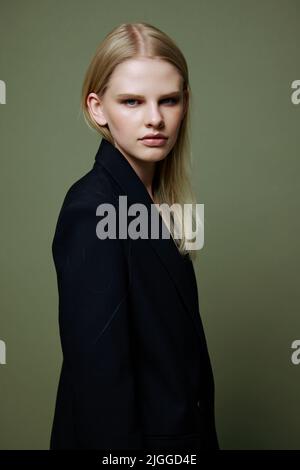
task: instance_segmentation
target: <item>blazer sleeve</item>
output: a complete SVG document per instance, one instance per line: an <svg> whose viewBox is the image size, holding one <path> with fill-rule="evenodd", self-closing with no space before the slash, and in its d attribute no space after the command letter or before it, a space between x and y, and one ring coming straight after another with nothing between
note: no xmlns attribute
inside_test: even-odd
<svg viewBox="0 0 300 470"><path fill-rule="evenodd" d="M99 220L96 216L96 205L85 203L72 203L62 210L57 225L52 247L52 251L56 269L59 295L59 326L63 357L71 379L73 403L73 416L78 447L83 449L142 448L142 436L139 419L134 370L128 289L129 281L127 257L120 239L99 239L96 234L96 225Z"/></svg>

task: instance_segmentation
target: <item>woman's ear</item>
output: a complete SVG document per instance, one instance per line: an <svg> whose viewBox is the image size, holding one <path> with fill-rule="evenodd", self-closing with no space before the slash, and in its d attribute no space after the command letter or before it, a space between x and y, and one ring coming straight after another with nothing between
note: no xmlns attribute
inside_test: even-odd
<svg viewBox="0 0 300 470"><path fill-rule="evenodd" d="M105 117L103 109L103 104L96 93L91 93L87 96L86 103L90 114L93 118L100 126L104 126L107 124L107 120Z"/></svg>

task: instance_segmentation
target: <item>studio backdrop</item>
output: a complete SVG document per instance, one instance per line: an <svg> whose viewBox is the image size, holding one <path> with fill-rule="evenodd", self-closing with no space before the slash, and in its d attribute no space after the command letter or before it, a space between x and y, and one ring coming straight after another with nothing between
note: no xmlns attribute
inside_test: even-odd
<svg viewBox="0 0 300 470"><path fill-rule="evenodd" d="M0 346L0 449L48 449L62 355L59 337L57 284L51 249L58 213L67 190L71 184L91 169L101 136L87 127L80 110L80 94L84 75L92 54L108 32L121 23L145 21L162 29L177 42L188 62L192 95L192 117L191 140L194 187L198 204L204 204L204 244L195 262L200 308L215 379L216 423L221 449L300 449L300 383L299 214L300 192L299 176L300 76L299 48L300 40L300 0L203 0L129 1L14 0L0 3L0 77L1 249Z"/></svg>

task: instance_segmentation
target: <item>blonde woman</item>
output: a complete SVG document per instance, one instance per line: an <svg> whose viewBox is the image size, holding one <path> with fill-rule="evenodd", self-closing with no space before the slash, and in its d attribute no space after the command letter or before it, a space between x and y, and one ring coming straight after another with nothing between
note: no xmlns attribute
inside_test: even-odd
<svg viewBox="0 0 300 470"><path fill-rule="evenodd" d="M215 426L214 403L214 379L199 311L197 287L192 260L196 251L187 249L187 238L183 230L180 238L174 237L174 228L180 222L179 207L195 200L190 184L188 138L190 93L187 64L182 53L172 39L155 27L146 23L131 23L120 25L107 35L98 48L87 70L82 90L82 108L87 123L103 136L92 169L72 185L65 196L58 220L52 247L57 276L59 296L59 323L63 358L50 443L50 449L176 449L219 450ZM156 209L162 204L177 205L171 222ZM149 230L155 214L161 214L159 237L151 236ZM138 222L134 216L138 204L144 215ZM138 225L142 225L141 236L137 236Z"/></svg>

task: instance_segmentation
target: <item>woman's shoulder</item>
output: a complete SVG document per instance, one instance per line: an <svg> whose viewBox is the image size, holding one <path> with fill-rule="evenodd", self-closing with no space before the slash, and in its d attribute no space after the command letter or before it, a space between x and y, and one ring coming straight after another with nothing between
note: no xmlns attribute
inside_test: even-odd
<svg viewBox="0 0 300 470"><path fill-rule="evenodd" d="M87 173L75 181L67 190L62 205L62 210L67 209L68 206L76 206L93 207L99 203L108 202L114 203L115 197L112 183L105 173L97 171L93 168Z"/></svg>
<svg viewBox="0 0 300 470"><path fill-rule="evenodd" d="M91 233L90 228L95 226L97 219L97 208L102 204L111 204L116 208L116 198L112 184L109 178L102 172L96 172L94 168L74 182L67 190L59 212L55 230L55 239L59 235L64 236L74 231L78 231L83 234L88 232Z"/></svg>
<svg viewBox="0 0 300 470"><path fill-rule="evenodd" d="M113 238L102 239L98 236L97 227L100 219L96 209L102 204L112 204L116 209L116 201L113 187L109 179L91 170L86 174L71 185L68 189L61 208L59 214L52 243L52 250L55 261L57 265L62 265L67 255L71 258L79 259L84 251L85 258L89 252L92 256L98 255L102 257L112 253L115 257L119 256L120 252L117 245L123 246L122 251L129 248L123 247L126 243Z"/></svg>

